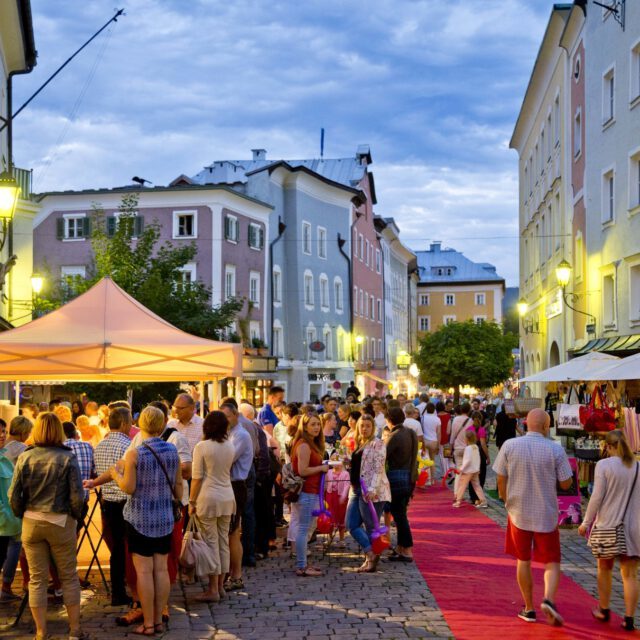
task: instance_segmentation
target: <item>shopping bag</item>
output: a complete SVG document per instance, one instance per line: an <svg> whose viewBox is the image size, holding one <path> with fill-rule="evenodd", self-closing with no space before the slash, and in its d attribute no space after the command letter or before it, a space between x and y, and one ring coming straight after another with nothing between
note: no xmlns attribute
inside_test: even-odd
<svg viewBox="0 0 640 640"><path fill-rule="evenodd" d="M544 404L543 398L529 397L519 397L513 399L515 412L516 414L521 416L525 416L532 410L538 408L543 408Z"/></svg>
<svg viewBox="0 0 640 640"><path fill-rule="evenodd" d="M586 432L607 432L615 429L617 424L614 410L608 407L606 399L599 386L596 386L592 395L590 403L586 406L580 408L580 418ZM597 407L596 400L601 406Z"/></svg>
<svg viewBox="0 0 640 640"><path fill-rule="evenodd" d="M557 406L557 414L556 429L580 431L584 428L583 427L580 417L580 412L584 405L576 404L571 404L559 403Z"/></svg>
<svg viewBox="0 0 640 640"><path fill-rule="evenodd" d="M186 531L183 537L183 542L179 561L181 566L189 570L195 570L195 574L202 579L212 574L220 573L220 569L217 565L212 549L202 537L197 517L191 517Z"/></svg>

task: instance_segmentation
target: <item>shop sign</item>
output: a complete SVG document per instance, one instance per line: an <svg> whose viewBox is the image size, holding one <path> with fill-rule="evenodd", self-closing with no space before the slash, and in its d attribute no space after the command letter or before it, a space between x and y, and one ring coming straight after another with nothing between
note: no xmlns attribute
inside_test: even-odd
<svg viewBox="0 0 640 640"><path fill-rule="evenodd" d="M308 380L312 382L327 382L335 380L335 373L308 373Z"/></svg>
<svg viewBox="0 0 640 640"><path fill-rule="evenodd" d="M547 319L555 317L561 314L563 310L563 305L562 292L558 289L551 297L546 307L545 311L545 315Z"/></svg>

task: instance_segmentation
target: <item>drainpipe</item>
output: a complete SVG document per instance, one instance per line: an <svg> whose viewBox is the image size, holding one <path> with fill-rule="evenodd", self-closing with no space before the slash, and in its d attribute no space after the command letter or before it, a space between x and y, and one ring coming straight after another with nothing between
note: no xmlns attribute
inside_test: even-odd
<svg viewBox="0 0 640 640"><path fill-rule="evenodd" d="M352 360L354 362L353 353L353 307L353 289L352 282L353 278L352 271L351 259L345 252L343 248L346 243L346 239L342 238L339 232L337 236L338 247L340 252L346 260L348 267L348 285L349 294L348 298L349 302L349 329L350 341L349 341ZM355 372L355 365L354 370Z"/></svg>
<svg viewBox="0 0 640 640"><path fill-rule="evenodd" d="M282 237L286 228L286 224L283 223L280 215L278 218L278 234L274 240L269 245L269 265L272 275L273 265L273 247ZM270 294L271 318L269 333L270 338L269 340L271 356L274 356L273 349L273 331L274 309L273 280L271 276L271 280L269 288ZM281 285L282 283L282 275L281 277Z"/></svg>

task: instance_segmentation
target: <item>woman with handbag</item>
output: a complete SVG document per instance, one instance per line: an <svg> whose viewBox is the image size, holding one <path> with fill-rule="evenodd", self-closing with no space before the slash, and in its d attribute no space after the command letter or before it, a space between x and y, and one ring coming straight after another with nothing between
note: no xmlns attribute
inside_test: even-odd
<svg viewBox="0 0 640 640"><path fill-rule="evenodd" d="M143 613L143 623L132 633L148 636L163 632L162 611L168 601L170 586L167 562L176 515L181 514L182 475L176 446L159 438L165 426L164 414L156 407L148 406L141 413L138 420L142 441L141 445L126 452L123 466L121 462L111 469L113 479L128 496L123 512L126 528L127 541L137 576L137 589Z"/></svg>
<svg viewBox="0 0 640 640"><path fill-rule="evenodd" d="M607 622L610 618L610 600L612 584L612 572L615 559L619 559L624 590L625 612L623 628L630 631L634 630L634 616L638 601L638 567L640 559L640 492L638 474L640 463L636 462L622 430L615 430L608 433L605 438L608 457L598 462L595 469L594 489L582 524L577 531L584 536L594 522L589 538L589 544L598 564L599 607L591 613L598 621Z"/></svg>
<svg viewBox="0 0 640 640"><path fill-rule="evenodd" d="M206 417L203 424L204 439L196 444L193 453L193 467L189 506L189 515L197 518L204 540L212 550L215 567L208 577L209 581L208 590L196 596L196 600L204 602L218 602L225 594L223 587L224 577L229 571L230 560L229 549L229 531L231 516L235 513L236 505L231 481L230 470L233 463L236 449L232 441L228 439L228 419L222 411L212 411Z"/></svg>

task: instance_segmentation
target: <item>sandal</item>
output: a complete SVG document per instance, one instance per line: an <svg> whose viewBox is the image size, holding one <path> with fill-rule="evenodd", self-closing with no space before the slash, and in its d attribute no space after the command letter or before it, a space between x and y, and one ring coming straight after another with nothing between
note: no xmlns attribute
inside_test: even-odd
<svg viewBox="0 0 640 640"><path fill-rule="evenodd" d="M624 630L629 631L634 631L635 629L634 618L633 616L626 616L625 615L624 620L621 624L621 626Z"/></svg>
<svg viewBox="0 0 640 640"><path fill-rule="evenodd" d="M143 624L135 628L132 633L136 635L149 636L155 636L155 625L147 626Z"/></svg>
<svg viewBox="0 0 640 640"><path fill-rule="evenodd" d="M356 571L358 573L372 573L376 571L376 568L367 560L364 564L357 568Z"/></svg>
<svg viewBox="0 0 640 640"><path fill-rule="evenodd" d="M297 569L295 574L299 577L316 577L323 576L324 572L314 567L309 566L304 569Z"/></svg>
<svg viewBox="0 0 640 640"><path fill-rule="evenodd" d="M593 617L597 620L601 622L610 622L610 609L606 608L607 609L598 606L598 608L591 611Z"/></svg>
<svg viewBox="0 0 640 640"><path fill-rule="evenodd" d="M129 626L133 624L141 622L143 619L143 613L139 602L134 602L132 606L129 611L125 614L121 616L116 617L115 621L118 626Z"/></svg>
<svg viewBox="0 0 640 640"><path fill-rule="evenodd" d="M163 623L158 623L154 624L154 633L156 634L160 634L165 632L165 627Z"/></svg>
<svg viewBox="0 0 640 640"><path fill-rule="evenodd" d="M242 578L230 578L225 581L224 586L224 591L230 591L244 589L244 584Z"/></svg>

